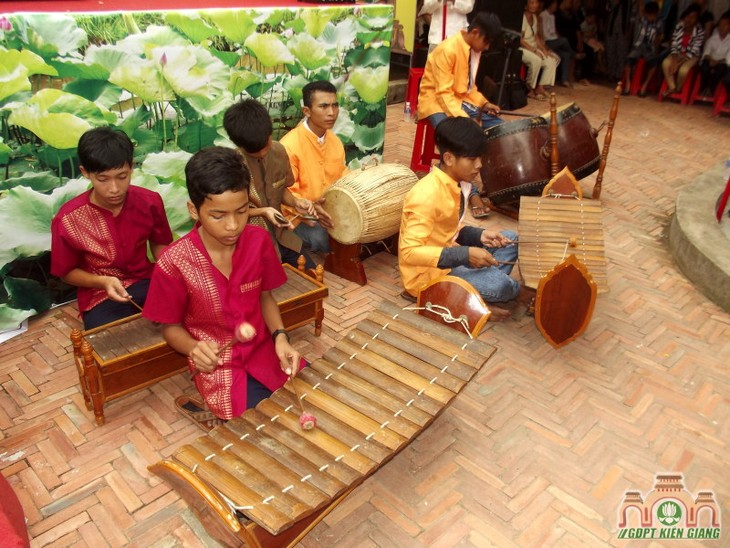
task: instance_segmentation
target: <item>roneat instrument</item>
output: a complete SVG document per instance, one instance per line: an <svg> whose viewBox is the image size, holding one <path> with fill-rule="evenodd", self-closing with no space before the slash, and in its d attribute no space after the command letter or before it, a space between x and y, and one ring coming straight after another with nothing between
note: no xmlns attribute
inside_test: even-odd
<svg viewBox="0 0 730 548"><path fill-rule="evenodd" d="M150 470L167 481L185 500L212 536L226 545L269 546L294 546L330 511L371 474L397 454L429 426L487 361L496 348L385 301L312 364L258 405L173 452L167 459L150 466ZM307 409L317 414L317 429L302 430L294 390L306 394Z"/></svg>

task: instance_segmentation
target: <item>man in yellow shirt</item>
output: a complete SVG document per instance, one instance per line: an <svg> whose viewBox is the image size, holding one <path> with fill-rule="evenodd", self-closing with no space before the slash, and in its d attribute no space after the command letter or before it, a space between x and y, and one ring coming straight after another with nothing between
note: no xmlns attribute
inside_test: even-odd
<svg viewBox="0 0 730 548"><path fill-rule="evenodd" d="M499 106L491 103L479 92L475 81L482 52L486 50L501 37L502 27L498 17L492 13L480 12L473 20L467 30L463 30L443 41L429 54L421 81L418 102L418 119L427 119L434 129L447 117L469 117L485 129L504 122L498 115L500 111ZM472 214L476 219L488 216L489 210L482 201L475 185L468 201L472 208Z"/></svg>
<svg viewBox="0 0 730 548"><path fill-rule="evenodd" d="M489 102L477 89L476 79L481 53L486 50L501 37L502 27L497 16L488 12L480 12L473 20L467 30L463 30L443 41L429 54L421 81L418 99L418 119L427 119L434 128L447 117L468 117L473 119L485 129L502 122L497 116L500 110L498 106Z"/></svg>
<svg viewBox="0 0 730 548"><path fill-rule="evenodd" d="M303 108L304 120L280 140L288 154L295 182L289 189L296 199L304 198L313 202L316 213L316 220L306 219L296 225L295 232L311 251L329 252L329 238L326 228L333 228L331 216L322 208L322 195L327 188L346 173L345 156L344 147L332 129L339 115L339 107L336 88L329 81L315 81L303 86Z"/></svg>
<svg viewBox="0 0 730 548"><path fill-rule="evenodd" d="M481 158L486 146L486 138L478 126L465 117L452 117L441 122L436 129L435 140L441 156L441 163L415 185L405 197L401 223L398 260L401 276L406 292L412 296L431 281L447 274L459 277L470 283L488 303L511 301L520 294L520 284L509 276L518 254L516 245L517 233L510 231L494 232L471 226L462 226L465 203L471 189L471 182L479 173Z"/></svg>

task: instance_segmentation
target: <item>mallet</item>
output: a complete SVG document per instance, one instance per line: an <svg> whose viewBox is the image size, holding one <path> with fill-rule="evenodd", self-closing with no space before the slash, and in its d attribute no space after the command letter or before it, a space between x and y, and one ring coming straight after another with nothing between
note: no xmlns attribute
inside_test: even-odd
<svg viewBox="0 0 730 548"><path fill-rule="evenodd" d="M302 398L300 397L292 376L290 376L289 379L291 385L298 403L301 413L299 419L300 427L306 431L314 429L317 425L317 421L316 417L312 414L306 412L303 405Z"/></svg>
<svg viewBox="0 0 730 548"><path fill-rule="evenodd" d="M249 323L244 321L238 324L234 330L234 337L229 340L225 345L218 350L218 355L222 354L226 350L232 346L236 342L244 343L253 339L256 335L256 329ZM195 378L195 377L200 371L196 369L191 376L191 380Z"/></svg>

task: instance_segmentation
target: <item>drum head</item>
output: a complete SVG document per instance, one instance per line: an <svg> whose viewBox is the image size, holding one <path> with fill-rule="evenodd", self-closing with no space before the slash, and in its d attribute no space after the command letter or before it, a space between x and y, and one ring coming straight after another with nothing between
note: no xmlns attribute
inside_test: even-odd
<svg viewBox="0 0 730 548"><path fill-rule="evenodd" d="M331 216L335 225L329 232L330 236L343 245L350 245L359 242L364 226L364 221L362 212L358 203L354 195L345 188L340 188L333 186L328 189L324 194L325 200L322 206L325 211Z"/></svg>
<svg viewBox="0 0 730 548"><path fill-rule="evenodd" d="M581 109L573 102L567 103L556 108L556 112L560 118L561 114L569 109L573 110L573 106L578 112ZM546 111L548 112L543 113L540 117L548 121L550 120L550 111Z"/></svg>

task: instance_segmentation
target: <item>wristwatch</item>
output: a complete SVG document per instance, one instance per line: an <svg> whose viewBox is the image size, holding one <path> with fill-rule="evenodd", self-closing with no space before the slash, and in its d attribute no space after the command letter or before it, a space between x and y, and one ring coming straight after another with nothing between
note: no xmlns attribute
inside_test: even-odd
<svg viewBox="0 0 730 548"><path fill-rule="evenodd" d="M275 344L277 338L280 334L284 334L286 337L287 341L289 341L289 337L288 332L284 329L277 329L271 333L271 338L272 336L272 340Z"/></svg>

